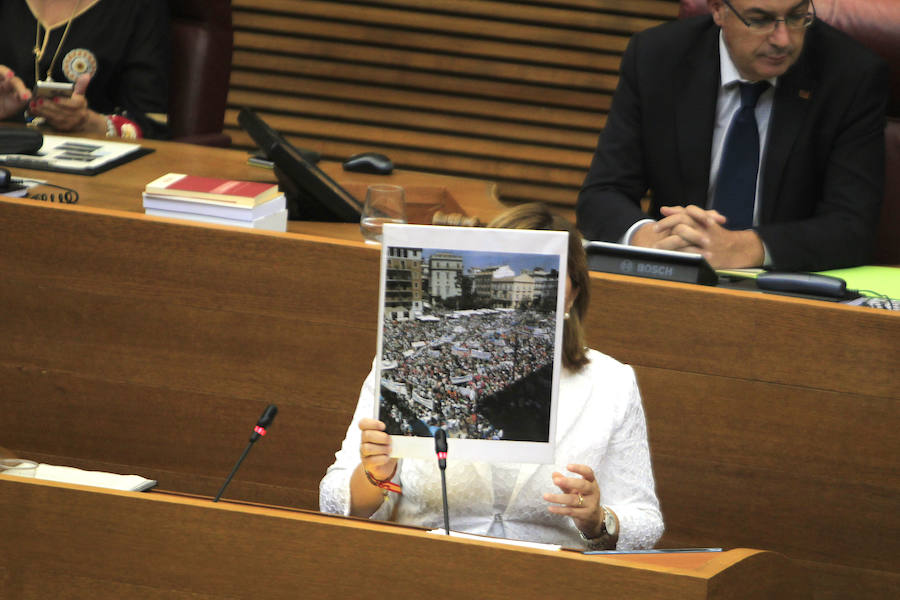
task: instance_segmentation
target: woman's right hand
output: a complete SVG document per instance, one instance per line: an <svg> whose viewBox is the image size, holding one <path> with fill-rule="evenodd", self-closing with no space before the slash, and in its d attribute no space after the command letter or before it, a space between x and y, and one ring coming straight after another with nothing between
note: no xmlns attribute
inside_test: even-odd
<svg viewBox="0 0 900 600"><path fill-rule="evenodd" d="M390 478L396 469L397 459L390 457L391 449L391 436L385 432L386 425L382 422L375 419L365 418L360 420L358 425L361 431L360 456L363 467L374 477L379 480L386 480Z"/></svg>
<svg viewBox="0 0 900 600"><path fill-rule="evenodd" d="M0 120L6 119L23 111L26 104L31 98L31 92L25 86L22 80L15 75L13 71L4 65L0 65Z"/></svg>

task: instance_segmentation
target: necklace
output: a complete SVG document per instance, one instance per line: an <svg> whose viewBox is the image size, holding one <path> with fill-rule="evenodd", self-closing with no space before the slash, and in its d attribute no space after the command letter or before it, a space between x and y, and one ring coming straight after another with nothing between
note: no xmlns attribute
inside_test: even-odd
<svg viewBox="0 0 900 600"><path fill-rule="evenodd" d="M39 65L46 52L50 35L50 28L47 29L42 41L41 40L41 23L39 18L35 14L36 22L36 32L35 45L33 51L35 58L34 69L35 67L35 82L39 81ZM77 0L67 21L65 29L48 68L45 81L51 82L53 69L59 54L68 34L81 0Z"/></svg>

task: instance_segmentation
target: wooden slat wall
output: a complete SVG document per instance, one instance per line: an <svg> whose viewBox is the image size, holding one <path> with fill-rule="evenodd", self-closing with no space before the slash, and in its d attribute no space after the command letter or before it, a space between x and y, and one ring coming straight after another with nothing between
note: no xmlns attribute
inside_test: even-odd
<svg viewBox="0 0 900 600"><path fill-rule="evenodd" d="M253 148L252 140L236 126L237 109L251 106L295 145L320 151L326 158L340 160L360 151L382 151L400 167L487 179L499 182L501 199L511 201L540 200L567 207L573 206L611 102L621 55L632 33L676 17L678 4L676 0L555 0L533 1L477 0L370 0L366 1L234 0L235 50L226 127L237 147Z"/></svg>

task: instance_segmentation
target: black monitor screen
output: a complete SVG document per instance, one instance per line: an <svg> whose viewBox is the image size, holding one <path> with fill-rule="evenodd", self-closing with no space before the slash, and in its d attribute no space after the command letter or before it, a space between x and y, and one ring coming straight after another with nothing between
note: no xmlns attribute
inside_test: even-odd
<svg viewBox="0 0 900 600"><path fill-rule="evenodd" d="M241 126L251 137L268 159L272 161L279 185L286 195L290 220L303 220L359 222L362 206L356 198L320 169L315 163L316 157L295 147L251 110L245 108L240 111L238 121Z"/></svg>
<svg viewBox="0 0 900 600"><path fill-rule="evenodd" d="M270 149L270 157L273 162L280 186L286 195L290 219L301 220L359 222L362 209L361 203L351 194L315 165L308 162L289 144L277 143Z"/></svg>

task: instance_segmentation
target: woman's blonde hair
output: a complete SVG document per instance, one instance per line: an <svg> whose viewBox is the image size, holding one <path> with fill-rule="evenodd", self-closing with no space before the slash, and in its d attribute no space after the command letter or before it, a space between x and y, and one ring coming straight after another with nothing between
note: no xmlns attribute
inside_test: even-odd
<svg viewBox="0 0 900 600"><path fill-rule="evenodd" d="M568 316L564 321L562 359L564 367L576 370L588 363L583 324L590 298L590 288L586 256L581 235L568 220L552 212L545 204L536 202L519 205L507 210L488 223L487 227L494 228L566 231L569 235L567 269L572 285L572 290L576 295ZM439 214L432 220L435 225L461 224L469 225L456 219L447 219L448 215ZM476 220L471 226L479 226Z"/></svg>

